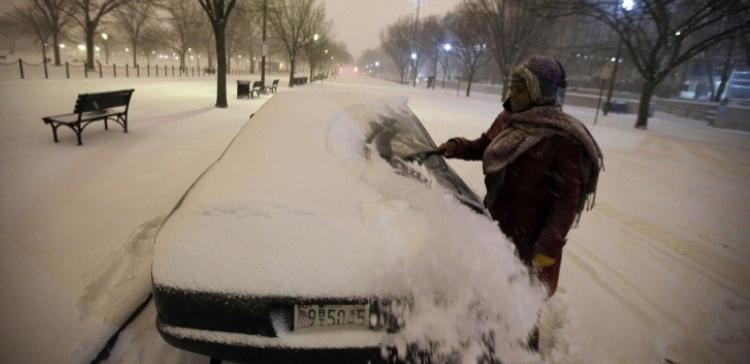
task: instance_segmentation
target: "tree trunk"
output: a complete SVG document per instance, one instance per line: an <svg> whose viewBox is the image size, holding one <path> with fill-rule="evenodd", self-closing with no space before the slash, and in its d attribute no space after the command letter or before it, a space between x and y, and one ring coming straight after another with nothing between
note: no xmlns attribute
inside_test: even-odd
<svg viewBox="0 0 750 364"><path fill-rule="evenodd" d="M656 87L656 83L651 81L645 81L642 88L640 101L638 109L638 113L635 128L642 129L646 129L648 124L650 102L653 94Z"/></svg>
<svg viewBox="0 0 750 364"><path fill-rule="evenodd" d="M186 50L183 49L180 54L180 71L181 73L184 72L186 73L186 65L185 60Z"/></svg>
<svg viewBox="0 0 750 364"><path fill-rule="evenodd" d="M293 81L295 70L295 66L296 60L294 56L290 57L290 63L289 82L289 86L290 88L294 87Z"/></svg>
<svg viewBox="0 0 750 364"><path fill-rule="evenodd" d="M707 76L709 83L710 99L714 99L716 94L715 84L714 80L712 62L711 60L706 60L706 66Z"/></svg>
<svg viewBox="0 0 750 364"><path fill-rule="evenodd" d="M468 82L466 92L466 97L469 97L473 80L474 74L474 72L470 72L468 78Z"/></svg>
<svg viewBox="0 0 750 364"><path fill-rule="evenodd" d="M731 66L731 58L727 58L723 67L719 86L714 97L713 102L717 102L721 101L722 96L726 88L729 78L731 74L732 67Z"/></svg>
<svg viewBox="0 0 750 364"><path fill-rule="evenodd" d="M309 81L312 82L313 80L314 67L311 63L309 66L310 67L309 74Z"/></svg>
<svg viewBox="0 0 750 364"><path fill-rule="evenodd" d="M85 41L86 43L86 52L87 54L86 65L90 70L94 70L94 40L95 34L93 29L90 27L86 29Z"/></svg>
<svg viewBox="0 0 750 364"><path fill-rule="evenodd" d="M225 28L221 25L215 25L214 29L216 45L217 71L217 94L216 107L221 108L227 108L227 98L226 81L227 63L225 39Z"/></svg>
<svg viewBox="0 0 750 364"><path fill-rule="evenodd" d="M732 60L734 45L733 39L731 39L728 44L726 57L722 69L720 83L717 91L713 100L715 102L719 102L726 88L728 80L731 74L732 68Z"/></svg>
<svg viewBox="0 0 750 364"><path fill-rule="evenodd" d="M60 33L56 32L53 35L53 44L54 64L56 66L60 66L61 64L59 45L59 34Z"/></svg>
<svg viewBox="0 0 750 364"><path fill-rule="evenodd" d="M135 42L133 45L132 43L133 61L133 67L137 67L137 45Z"/></svg>

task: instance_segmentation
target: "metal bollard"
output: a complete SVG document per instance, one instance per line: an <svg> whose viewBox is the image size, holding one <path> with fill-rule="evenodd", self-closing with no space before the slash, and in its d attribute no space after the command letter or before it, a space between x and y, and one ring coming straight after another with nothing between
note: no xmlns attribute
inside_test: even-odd
<svg viewBox="0 0 750 364"><path fill-rule="evenodd" d="M21 79L24 79L24 74L23 63L22 59L19 58L18 63L19 63L19 67Z"/></svg>

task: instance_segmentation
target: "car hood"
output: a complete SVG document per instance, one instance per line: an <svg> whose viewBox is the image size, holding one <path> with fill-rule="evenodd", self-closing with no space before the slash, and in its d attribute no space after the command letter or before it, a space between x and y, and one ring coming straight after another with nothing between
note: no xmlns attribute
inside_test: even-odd
<svg viewBox="0 0 750 364"><path fill-rule="evenodd" d="M432 163L436 168L403 162L400 153L386 155L372 139L374 123L385 115L424 130L406 106L406 99L395 99L384 94L305 90L295 90L274 95L246 124L218 162L199 179L157 234L152 274L155 285L193 291L224 292L233 294L318 297L398 295L404 291L409 277L399 276L400 268L417 259L430 247L429 231L439 218L441 209L465 209L467 214L473 213L455 199L481 206L476 197L444 163ZM392 139L403 148L401 154L423 148L434 148L433 140L415 133L417 139Z"/></svg>

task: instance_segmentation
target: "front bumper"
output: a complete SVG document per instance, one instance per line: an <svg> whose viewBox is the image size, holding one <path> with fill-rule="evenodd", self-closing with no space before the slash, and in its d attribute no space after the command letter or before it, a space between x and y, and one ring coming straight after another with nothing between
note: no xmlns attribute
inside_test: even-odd
<svg viewBox="0 0 750 364"><path fill-rule="evenodd" d="M172 326L164 323L161 318L157 318L157 328L162 337L170 344L178 348L217 358L245 363L390 363L399 362L394 350L380 347L387 335L381 332L355 331L332 332L296 335L292 333L275 337L269 337L247 334L204 330Z"/></svg>
<svg viewBox="0 0 750 364"><path fill-rule="evenodd" d="M170 344L176 347L208 356L241 362L274 363L358 363L397 362L395 352L392 348L393 335L398 329L394 317L386 314L382 308L391 305L381 300L370 298L342 298L313 299L298 297L247 296L193 291L154 285L154 296L158 314L157 328L163 338ZM307 332L296 332L292 330L294 304L302 302L321 304L352 304L368 302L381 314L378 328L362 329L342 329Z"/></svg>

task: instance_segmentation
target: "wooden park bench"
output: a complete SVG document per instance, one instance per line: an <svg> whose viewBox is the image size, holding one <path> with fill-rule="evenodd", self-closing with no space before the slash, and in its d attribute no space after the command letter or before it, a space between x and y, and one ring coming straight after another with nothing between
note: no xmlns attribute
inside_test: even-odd
<svg viewBox="0 0 750 364"><path fill-rule="evenodd" d="M271 86L267 86L265 89L266 93L271 92L269 93L273 93L277 92L278 85L279 83L279 79L274 79Z"/></svg>
<svg viewBox="0 0 750 364"><path fill-rule="evenodd" d="M73 113L54 116L44 117L43 122L51 126L53 134L54 142L58 143L57 129L61 126L66 126L72 129L76 134L78 145L82 145L81 134L86 127L94 121L104 120L105 130L108 130L108 121L114 121L123 127L125 133L128 133L128 111L131 98L134 89L123 90L97 93L81 94L78 95Z"/></svg>
<svg viewBox="0 0 750 364"><path fill-rule="evenodd" d="M260 95L264 90L263 85L261 81L256 81L252 82L252 88L251 85L251 81L241 80L237 80L237 97L238 99L242 97L249 98L253 98Z"/></svg>
<svg viewBox="0 0 750 364"><path fill-rule="evenodd" d="M264 91L264 87L262 82L260 81L254 81L252 87L252 89L250 95L252 99L254 93L256 95L259 97L262 92Z"/></svg>

